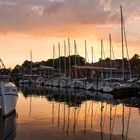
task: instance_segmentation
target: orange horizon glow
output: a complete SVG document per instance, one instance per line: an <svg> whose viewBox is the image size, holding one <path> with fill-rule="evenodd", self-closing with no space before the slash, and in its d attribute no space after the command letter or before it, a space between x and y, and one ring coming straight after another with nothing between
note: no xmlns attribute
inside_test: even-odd
<svg viewBox="0 0 140 140"><path fill-rule="evenodd" d="M87 1L81 0L80 5L78 1L60 0L53 0L55 1L46 0L45 5L42 0L38 0L41 2L39 3L33 1L29 2L25 0L25 4L20 1L14 1L16 2L5 1L0 1L0 43L0 56L4 62L7 67L13 67L18 64L20 65L26 60L30 60L30 49L33 53L33 61L41 61L46 60L52 58L53 54L53 45L55 45L56 51L56 57L58 57L57 50L58 42L60 42L61 48L61 55L64 56L64 39L67 43L68 37L70 39L72 54L74 54L73 48L74 44L73 41L76 40L77 46L78 54L84 57L85 55L85 50L84 41L87 40L87 48L89 60L91 61L91 46L93 46L96 60L97 62L100 57L100 40L103 38L104 42L105 58L109 57L109 33L113 34L112 35L112 39L114 50L115 58L121 58L121 43L120 20L120 4L123 4L125 24L130 59L135 53L140 54L140 50L139 46L140 42L139 38L140 36L140 30L139 26L140 20L139 9L138 4L140 3L138 0L134 0L135 2L119 0L115 2L112 0L111 1L103 0L98 1L96 0L89 0Z"/></svg>

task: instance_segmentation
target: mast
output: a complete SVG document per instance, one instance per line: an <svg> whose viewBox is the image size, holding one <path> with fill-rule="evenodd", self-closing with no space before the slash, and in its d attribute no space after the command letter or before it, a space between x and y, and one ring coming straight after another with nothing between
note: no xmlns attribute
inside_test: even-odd
<svg viewBox="0 0 140 140"><path fill-rule="evenodd" d="M69 58L68 56L69 60L68 59L69 63L69 77L71 77L71 58L70 54L71 56L70 49L70 41L68 37L68 48Z"/></svg>
<svg viewBox="0 0 140 140"><path fill-rule="evenodd" d="M85 41L85 62L86 60L85 64L87 61L87 52L86 43L86 39Z"/></svg>
<svg viewBox="0 0 140 140"><path fill-rule="evenodd" d="M66 77L66 42L64 40L64 71Z"/></svg>
<svg viewBox="0 0 140 140"><path fill-rule="evenodd" d="M58 47L59 59L59 75L60 77L61 70L61 66L60 53L60 43L58 43Z"/></svg>
<svg viewBox="0 0 140 140"><path fill-rule="evenodd" d="M85 39L85 60L86 62L85 63L87 64L87 44ZM86 79L88 75L87 72L87 68L86 70Z"/></svg>
<svg viewBox="0 0 140 140"><path fill-rule="evenodd" d="M132 74L130 62L128 50L127 40L126 36L126 32L124 23L124 19L123 22L124 32L124 36L126 49L127 54L128 62L129 67L130 79L132 78Z"/></svg>
<svg viewBox="0 0 140 140"><path fill-rule="evenodd" d="M110 77L112 80L112 68L111 70L112 66L112 62L111 64L112 58L112 39L111 34L109 34L109 38L110 46Z"/></svg>
<svg viewBox="0 0 140 140"><path fill-rule="evenodd" d="M76 40L74 40L74 47L75 59L75 64L73 65L77 66L77 51L76 44ZM75 66L75 78L77 78L77 71Z"/></svg>
<svg viewBox="0 0 140 140"><path fill-rule="evenodd" d="M101 38L101 67L103 67L103 61L102 63L103 59L103 40ZM102 80L103 71L101 68L101 78Z"/></svg>
<svg viewBox="0 0 140 140"><path fill-rule="evenodd" d="M32 50L30 50L30 55L31 67L30 65L31 69L30 71L31 77L31 83L32 81L32 74L33 76L32 71Z"/></svg>
<svg viewBox="0 0 140 140"><path fill-rule="evenodd" d="M54 77L54 73L55 61L55 45L53 45L53 75Z"/></svg>
<svg viewBox="0 0 140 140"><path fill-rule="evenodd" d="M121 34L122 48L122 68L123 78L123 82L124 80L124 32L123 23L123 19L122 6L120 6L121 18Z"/></svg>
<svg viewBox="0 0 140 140"><path fill-rule="evenodd" d="M93 47L91 47L91 53L92 63L93 65Z"/></svg>
<svg viewBox="0 0 140 140"><path fill-rule="evenodd" d="M101 38L101 68L102 66L103 54L103 40Z"/></svg>

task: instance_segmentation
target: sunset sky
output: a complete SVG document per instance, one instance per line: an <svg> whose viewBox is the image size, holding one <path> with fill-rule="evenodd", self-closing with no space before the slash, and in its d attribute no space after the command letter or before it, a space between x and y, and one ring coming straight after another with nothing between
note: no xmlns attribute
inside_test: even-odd
<svg viewBox="0 0 140 140"><path fill-rule="evenodd" d="M71 48L73 53L73 40L76 39L79 56L80 55L84 56L84 40L87 40L87 44L89 60L91 57L91 47L93 45L96 59L97 61L100 56L100 40L103 39L104 41L104 48L106 57L109 57L109 39L108 34L111 33L114 47L115 58L121 58L121 49L120 16L120 5L124 6L123 7L123 13L125 22L125 26L127 35L127 40L129 51L130 58L135 53L140 54L140 46L139 48L140 40L140 0L0 0L0 56L4 62L7 67L13 67L17 64L22 64L25 59L30 60L30 49L32 50L33 56L33 61L37 61L46 60L53 57L52 49L54 44L56 49L56 53L55 57L58 57L58 41L61 45L61 55L64 55L63 51L64 41L65 39L67 44L68 37L70 38Z"/></svg>

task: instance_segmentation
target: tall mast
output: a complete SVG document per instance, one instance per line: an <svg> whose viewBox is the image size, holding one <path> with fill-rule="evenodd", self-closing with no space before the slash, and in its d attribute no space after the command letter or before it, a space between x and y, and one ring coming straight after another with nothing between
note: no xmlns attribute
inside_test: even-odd
<svg viewBox="0 0 140 140"><path fill-rule="evenodd" d="M54 63L55 56L55 46L53 44L53 68L54 66L55 61Z"/></svg>
<svg viewBox="0 0 140 140"><path fill-rule="evenodd" d="M85 60L86 62L85 63L87 64L87 59L88 55L87 50L87 44L85 39ZM87 72L87 68L86 70L86 79L88 75Z"/></svg>
<svg viewBox="0 0 140 140"><path fill-rule="evenodd" d="M103 67L102 61L103 59L103 40L101 38L101 67Z"/></svg>
<svg viewBox="0 0 140 140"><path fill-rule="evenodd" d="M109 34L109 38L110 46L110 77L112 80L112 72L111 67L112 69L112 62L111 64L112 59L111 61L112 57L112 39L111 34Z"/></svg>
<svg viewBox="0 0 140 140"><path fill-rule="evenodd" d="M53 45L53 75L54 77L54 73L55 63L55 45Z"/></svg>
<svg viewBox="0 0 140 140"><path fill-rule="evenodd" d="M91 55L92 61L91 61L93 65L93 47L91 47Z"/></svg>
<svg viewBox="0 0 140 140"><path fill-rule="evenodd" d="M77 66L77 51L76 44L76 40L74 40L74 47L75 59L75 64L73 65ZM75 78L77 78L77 74L76 67L75 68Z"/></svg>
<svg viewBox="0 0 140 140"><path fill-rule="evenodd" d="M64 40L64 71L66 77L66 42Z"/></svg>
<svg viewBox="0 0 140 140"><path fill-rule="evenodd" d="M71 55L70 57L71 53L70 50L71 52L70 47L70 41L68 37L68 48L69 58L68 56L69 60L68 59L69 63L69 77L71 77Z"/></svg>
<svg viewBox="0 0 140 140"><path fill-rule="evenodd" d="M103 40L101 38L101 67L103 67L103 61L102 63L103 59ZM102 81L103 74L103 70L101 68L101 79Z"/></svg>
<svg viewBox="0 0 140 140"><path fill-rule="evenodd" d="M128 61L129 68L130 78L131 80L132 76L131 67L130 62L129 55L127 42L126 33L124 22L124 21L123 19L123 23L124 33L124 37L126 49Z"/></svg>
<svg viewBox="0 0 140 140"><path fill-rule="evenodd" d="M32 80L32 50L30 50L30 55L31 67L30 65L31 69L30 71L31 77L31 82Z"/></svg>
<svg viewBox="0 0 140 140"><path fill-rule="evenodd" d="M59 57L59 75L60 77L61 70L61 66L60 53L60 43L58 43L58 47Z"/></svg>
<svg viewBox="0 0 140 140"><path fill-rule="evenodd" d="M87 61L87 52L86 43L86 39L85 41L85 64Z"/></svg>
<svg viewBox="0 0 140 140"><path fill-rule="evenodd" d="M121 18L121 34L122 48L122 67L123 79L124 81L124 36L122 35L124 35L123 22L123 17L122 6L120 6Z"/></svg>

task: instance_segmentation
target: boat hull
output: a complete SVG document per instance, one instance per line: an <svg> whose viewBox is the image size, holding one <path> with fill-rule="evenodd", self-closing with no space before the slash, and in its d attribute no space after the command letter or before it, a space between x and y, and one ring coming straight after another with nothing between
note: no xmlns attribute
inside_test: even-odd
<svg viewBox="0 0 140 140"><path fill-rule="evenodd" d="M2 114L3 116L7 116L12 113L15 109L17 102L18 95L17 93L17 89L15 85L16 84L14 84L10 82L5 84L3 84L5 83L1 84L1 97L0 95L1 100L0 98L1 104Z"/></svg>
<svg viewBox="0 0 140 140"><path fill-rule="evenodd" d="M4 99L3 112L3 116L7 116L12 113L15 109L17 102L17 98L19 97L15 94L5 94Z"/></svg>
<svg viewBox="0 0 140 140"><path fill-rule="evenodd" d="M104 86L103 88L103 92L108 93L112 93L113 92L113 88L109 86Z"/></svg>

